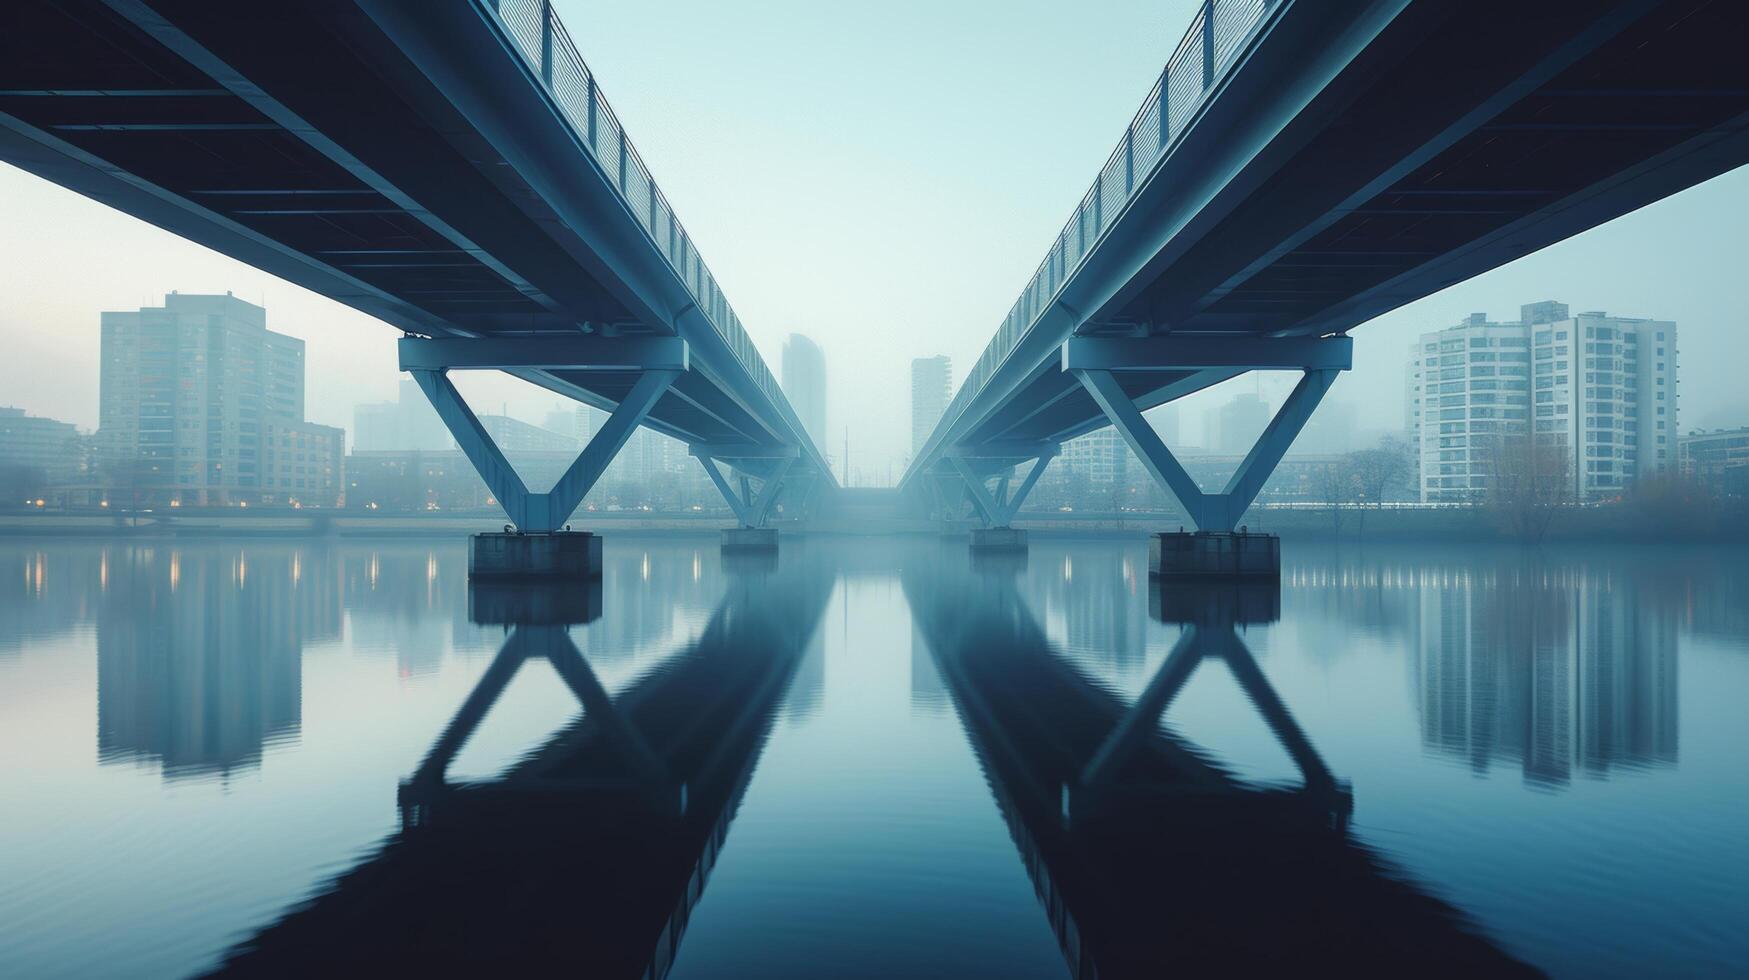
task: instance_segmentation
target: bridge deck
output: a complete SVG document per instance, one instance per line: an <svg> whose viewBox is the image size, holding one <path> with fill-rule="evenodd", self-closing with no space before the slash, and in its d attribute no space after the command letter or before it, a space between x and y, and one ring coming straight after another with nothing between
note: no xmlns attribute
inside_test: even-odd
<svg viewBox="0 0 1749 980"><path fill-rule="evenodd" d="M825 464L564 33L540 3L376 0L227 4L190 0L19 0L0 16L0 158L418 335L511 337L679 335L691 346L693 365L649 412L648 425L689 443L793 444L824 474ZM519 371L528 380L606 409L626 397L636 372Z"/></svg>
<svg viewBox="0 0 1749 980"><path fill-rule="evenodd" d="M954 400L905 478L907 485L959 447L1072 438L1108 424L1098 405L1059 363L1059 348L1070 336L1178 333L1223 336L1321 335L1343 330L1749 161L1749 94L1735 49L1749 28L1749 7L1696 0L1599 4L1577 0L1523 5L1505 0L1345 2L1215 0L1216 62L1204 66L1200 17L1163 76L1171 102L1168 127L1161 128L1161 88L1156 89ZM1219 379L1170 370L1119 377L1131 399L1145 410Z"/></svg>

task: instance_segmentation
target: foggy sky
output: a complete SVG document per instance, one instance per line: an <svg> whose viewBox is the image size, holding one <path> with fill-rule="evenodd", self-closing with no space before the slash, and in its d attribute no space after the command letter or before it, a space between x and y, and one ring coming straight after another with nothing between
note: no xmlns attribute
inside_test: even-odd
<svg viewBox="0 0 1749 980"><path fill-rule="evenodd" d="M556 5L619 116L775 373L787 333L805 332L825 349L829 374L828 453L839 454L848 422L855 464L871 477L900 472L909 449L909 360L943 352L953 359L956 385L977 357L1122 133L1190 18L1196 0L1070 4L910 0L868 6L789 0L761 3L596 4L556 0ZM165 292L226 292L267 306L269 327L308 341L310 419L351 429L353 403L394 398L396 331L378 321L0 164L0 403L93 427L97 417L99 312L160 304ZM1356 363L1329 397L1356 404L1363 428L1401 426L1404 352L1417 333L1450 325L1472 311L1515 320L1520 304L1551 298L1581 309L1674 320L1680 325L1680 430L1749 423L1749 390L1735 376L1749 348L1741 327L1749 300L1749 171L1738 171L1387 315L1356 330ZM482 408L540 421L554 396L514 381L470 377L462 390ZM1181 431L1199 442L1199 404L1225 397L1217 392L1186 405ZM1285 376L1262 385L1274 405L1290 383Z"/></svg>

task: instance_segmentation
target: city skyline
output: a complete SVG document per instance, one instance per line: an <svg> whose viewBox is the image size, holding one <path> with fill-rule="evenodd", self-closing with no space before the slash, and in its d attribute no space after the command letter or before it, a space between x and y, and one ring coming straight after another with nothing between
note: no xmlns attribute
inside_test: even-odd
<svg viewBox="0 0 1749 980"><path fill-rule="evenodd" d="M1197 6L1188 0L1166 4L1111 3L1110 13L1150 26L1083 48L1052 43L1079 30L1081 14L1047 7L1033 12L1027 29L1003 29L1004 44L969 43L990 30L981 16L911 3L868 21L854 42L839 37L833 16L796 3L732 13L691 1L665 13L640 8L587 10L586 57L612 86L613 102L720 276L768 365L779 366L783 338L801 329L848 365L829 395L827 444L839 448L850 424L859 468L876 474L911 453L908 420L857 417L903 383L910 358L937 350L969 366L1084 189L1085 180L1159 71L1164 37L1175 37ZM96 425L96 312L147 305L168 290L235 294L275 310L275 328L309 344L312 421L349 428L352 404L395 398L395 329L22 172L0 164L0 194L9 218L0 234L0 265L15 271L8 303L0 311L0 341L19 354L0 366L0 391L35 415ZM1333 388L1325 407L1349 404L1360 418L1401 417L1400 350L1416 336L1480 309L1511 310L1532 296L1563 295L1578 307L1683 323L1692 361L1685 394L1695 428L1719 427L1749 416L1749 396L1735 386L1727 365L1743 350L1734 325L1749 305L1749 284L1734 272L1735 257L1749 251L1749 229L1729 219L1749 198L1749 175L1735 171L1358 327L1355 370ZM989 149L1005 147L1042 111L1067 128L1001 169L988 167ZM870 280L903 284L885 309L853 307L827 325L815 325L833 298L860 293ZM642 40L678 20L687 28L669 38L689 68L675 73L637 56ZM533 420L546 394L505 380L482 399ZM893 111L895 93L917 98L945 91L975 112L930 115ZM825 173L865 191L824 211L798 187L818 189ZM733 51L715 43L727 20L749 17L764 26ZM1201 432L1202 396L1185 402L1182 431ZM926 158L930 195L916 195L910 183ZM786 118L818 123L834 138L817 140L808 126L780 126ZM1060 66L1053 82L1031 70L1038 57ZM901 35L909 56L896 60L882 40ZM580 20L585 12L573 0L559 0L558 14ZM933 25L926 41L905 26L922 20ZM1267 378L1265 398L1278 405L1280 382Z"/></svg>

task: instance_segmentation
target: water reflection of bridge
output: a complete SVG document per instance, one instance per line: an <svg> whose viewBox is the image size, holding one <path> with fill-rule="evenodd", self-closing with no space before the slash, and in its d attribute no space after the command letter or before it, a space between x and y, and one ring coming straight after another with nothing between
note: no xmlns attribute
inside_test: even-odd
<svg viewBox="0 0 1749 980"><path fill-rule="evenodd" d="M613 697L602 687L566 629L578 619L572 602L522 608L507 616L491 596L473 595L476 619L515 624L498 655L418 770L399 790L403 829L315 898L268 926L232 953L224 973L308 974L341 964L350 972L447 975L460 971L495 975L549 972L560 964L584 976L663 976L671 965L683 930L702 892L777 712L823 611L834 579L806 566L794 548L781 566L737 573L698 642ZM544 658L584 707L582 715L492 781L452 783L444 772L522 664Z"/></svg>
<svg viewBox="0 0 1749 980"><path fill-rule="evenodd" d="M1507 975L1533 972L1472 930L1459 911L1423 891L1347 831L1352 795L1330 773L1235 633L1235 625L1279 614L1278 595L1240 596L1225 590L1209 602L1176 603L1169 593L1159 615L1186 624L1178 643L1134 705L1126 705L1070 666L1047 641L1007 574L968 579L921 563L903 573L905 591L1070 965L1075 977L1165 976L1168 972L1255 974L1337 972L1365 975ZM1208 659L1224 662L1301 773L1298 785L1257 785L1244 782L1194 746L1161 730L1157 720L1194 671Z"/></svg>

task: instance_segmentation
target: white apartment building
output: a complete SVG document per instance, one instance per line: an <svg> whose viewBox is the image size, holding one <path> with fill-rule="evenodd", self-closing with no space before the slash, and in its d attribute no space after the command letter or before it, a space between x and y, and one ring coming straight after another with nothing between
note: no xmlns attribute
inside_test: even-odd
<svg viewBox="0 0 1749 980"><path fill-rule="evenodd" d="M1667 321L1609 316L1601 311L1571 314L1564 303L1544 302L1522 306L1519 322L1495 322L1475 313L1454 327L1422 335L1410 353L1406 375L1408 428L1418 463L1422 501L1473 500L1487 495L1489 469L1488 448L1498 436L1530 432L1567 448L1575 500L1599 500L1619 495L1637 478L1671 468L1675 462L1676 402L1676 324Z"/></svg>

